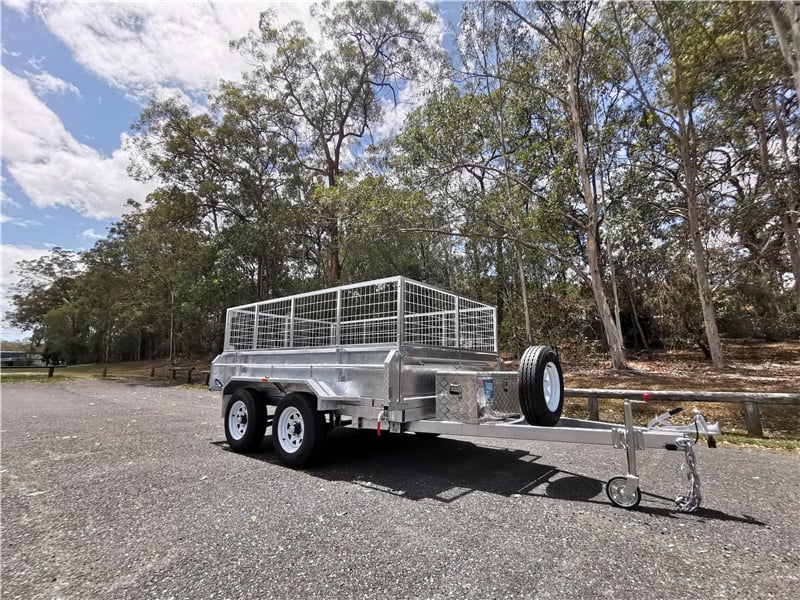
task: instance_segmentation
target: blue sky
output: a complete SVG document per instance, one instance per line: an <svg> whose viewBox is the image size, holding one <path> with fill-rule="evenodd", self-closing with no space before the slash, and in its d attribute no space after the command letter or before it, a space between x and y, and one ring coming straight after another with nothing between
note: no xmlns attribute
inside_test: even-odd
<svg viewBox="0 0 800 600"><path fill-rule="evenodd" d="M143 202L156 183L133 182L125 173L130 159L126 144L132 134L131 127L150 97L180 96L200 110L221 79L237 80L247 65L227 48L230 40L246 35L248 30L257 26L259 12L272 6L283 23L295 19L308 23L308 2L114 2L2 0L0 17L2 27L2 191L0 207L0 240L2 244L2 312L9 310L8 298L16 278L13 267L18 260L37 258L54 246L84 251L106 235L108 227L122 215L127 198ZM450 21L457 20L461 3L440 4L440 12ZM10 340L22 334L4 326L2 337ZM393 116L398 120L407 109Z"/></svg>

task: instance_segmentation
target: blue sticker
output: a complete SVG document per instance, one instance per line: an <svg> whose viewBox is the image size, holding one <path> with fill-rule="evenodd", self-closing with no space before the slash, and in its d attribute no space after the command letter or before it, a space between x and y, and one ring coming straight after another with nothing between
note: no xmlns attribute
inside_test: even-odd
<svg viewBox="0 0 800 600"><path fill-rule="evenodd" d="M494 383L493 379L484 379L483 382L484 392L486 400L486 404L492 404L494 399Z"/></svg>

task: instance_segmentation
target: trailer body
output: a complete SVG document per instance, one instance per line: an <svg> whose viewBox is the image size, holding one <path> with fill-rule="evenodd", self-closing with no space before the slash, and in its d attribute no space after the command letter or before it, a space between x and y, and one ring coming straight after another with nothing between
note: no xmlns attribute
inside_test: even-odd
<svg viewBox="0 0 800 600"><path fill-rule="evenodd" d="M699 436L719 435L719 425L710 425L697 410L693 425L679 427L668 424L672 410L644 427L634 426L631 400L625 400L624 424L560 418L563 405L563 377L557 353L546 346L532 346L522 355L518 371L505 371L498 352L497 313L493 306L399 276L233 307L227 310L224 350L212 363L209 388L222 392L222 415L228 442L235 451L252 451L259 446L270 424L274 448L283 462L292 467L307 466L320 458L326 432L337 426L422 434L447 434L609 445L626 451L627 475L609 480L606 491L613 504L632 509L641 500L635 453L648 447L684 451L690 485L690 493L675 500L681 510L694 511L701 503L693 447Z"/></svg>
<svg viewBox="0 0 800 600"><path fill-rule="evenodd" d="M357 425L374 426L382 412L390 430L399 431L404 423L436 417L436 374L442 370L473 371L498 370L501 363L498 354L496 311L494 307L402 277L395 277L230 308L227 312L224 351L212 362L211 388L223 392L223 416L233 394L242 387L257 389L273 405L290 392L308 393L316 397L318 410L352 417Z"/></svg>

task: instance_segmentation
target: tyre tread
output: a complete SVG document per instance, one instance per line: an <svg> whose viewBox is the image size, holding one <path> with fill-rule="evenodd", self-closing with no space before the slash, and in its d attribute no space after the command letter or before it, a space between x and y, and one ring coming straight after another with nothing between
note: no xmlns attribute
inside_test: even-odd
<svg viewBox="0 0 800 600"><path fill-rule="evenodd" d="M559 421L563 407L563 376L557 355L553 349L547 346L531 346L525 350L520 360L519 371L519 398L521 410L529 424L540 426L553 426ZM560 403L556 411L549 411L541 391L545 366L552 361L558 369L560 381Z"/></svg>

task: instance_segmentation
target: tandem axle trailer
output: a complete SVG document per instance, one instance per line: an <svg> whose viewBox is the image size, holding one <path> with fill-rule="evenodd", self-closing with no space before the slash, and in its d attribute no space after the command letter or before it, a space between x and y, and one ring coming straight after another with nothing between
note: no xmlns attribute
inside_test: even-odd
<svg viewBox="0 0 800 600"><path fill-rule="evenodd" d="M498 349L496 308L404 277L393 277L230 308L227 312L224 350L212 363L209 388L222 392L222 414L227 442L234 451L249 452L259 447L269 425L278 458L291 467L308 467L322 458L327 431L339 426L396 433L441 434L607 445L626 451L627 473L607 481L606 492L613 505L634 509L641 500L635 453L648 448L683 451L689 491L675 500L679 509L688 512L699 508L701 497L693 445L704 435L712 446L713 436L721 434L718 424L711 424L695 409L693 424L678 426L668 423L677 408L654 419L646 426L634 426L632 400L625 400L623 424L561 418L564 397L563 376L557 353L547 346L533 346L523 353L518 371L502 371Z"/></svg>

